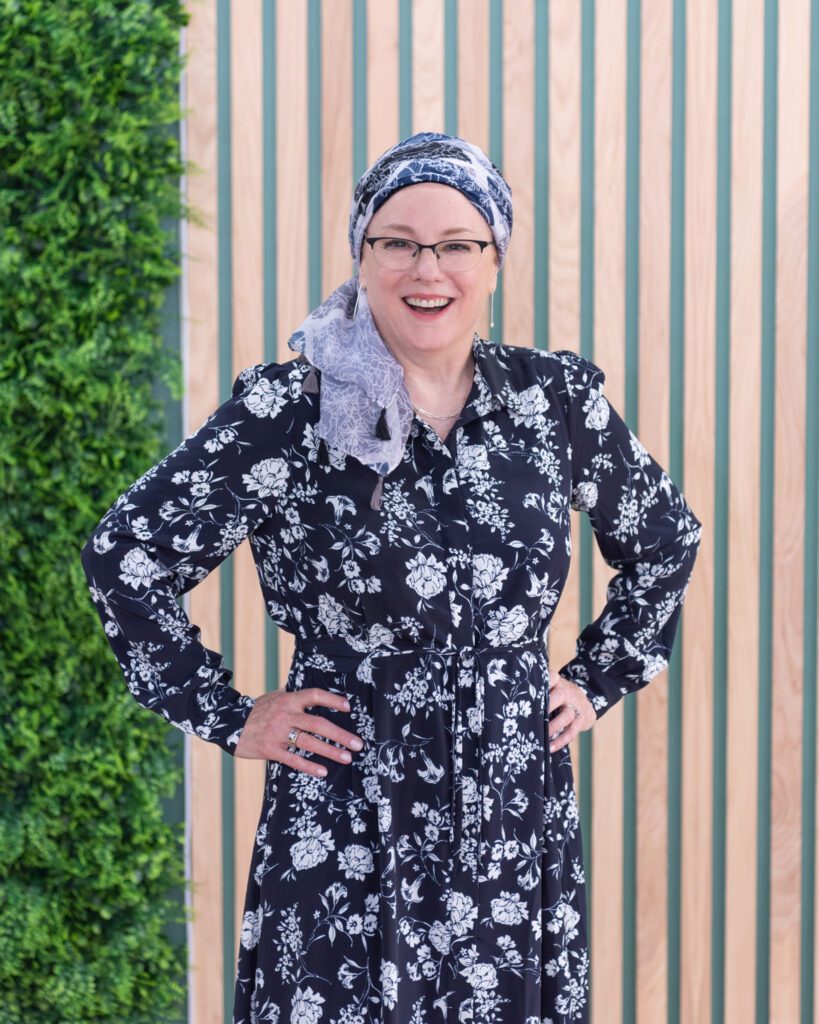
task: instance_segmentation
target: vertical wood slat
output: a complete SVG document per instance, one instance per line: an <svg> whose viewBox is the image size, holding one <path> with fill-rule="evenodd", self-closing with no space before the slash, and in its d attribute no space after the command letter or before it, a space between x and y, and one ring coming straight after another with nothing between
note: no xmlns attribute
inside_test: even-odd
<svg viewBox="0 0 819 1024"><path fill-rule="evenodd" d="M234 377L243 369L263 361L262 200L262 123L261 0L231 7L231 94L232 258L233 328L232 365ZM241 544L235 555L233 610L235 647L233 672L242 691L256 697L265 692L265 608L259 592L258 577L249 544ZM234 932L237 944L241 931L244 895L264 788L265 762L236 759L234 773Z"/></svg>
<svg viewBox="0 0 819 1024"><path fill-rule="evenodd" d="M349 209L354 183L352 179L352 132L353 88L351 55L353 43L353 0L324 0L321 10L322 38L322 190L323 252L322 295L328 294L351 276L352 268L347 235Z"/></svg>
<svg viewBox="0 0 819 1024"><path fill-rule="evenodd" d="M671 185L671 68L668 56L672 48L672 12L670 0L645 6L641 31L641 95L639 197L639 437L660 465L669 466L669 382L670 231ZM637 789L636 1024L650 1024L668 1019L667 967L668 963L668 676L663 672L639 696L637 703Z"/></svg>
<svg viewBox="0 0 819 1024"><path fill-rule="evenodd" d="M756 775L759 571L761 205L764 0L735 0L732 91L730 453L728 679L712 676L714 374L716 9L703 1L688 5L686 58L685 493L707 528L684 614L681 1005L667 1006L668 935L681 923L667 918L667 682L661 676L637 697L637 1021L709 1019L711 980L711 811L713 738L706 710L715 686L728 686L724 1021L752 1019L757 853ZM773 604L772 809L770 946L771 1020L799 1019L799 913L813 916L815 908L799 909L801 743L804 402L809 1L780 6L778 192L775 580ZM549 3L550 122L534 125L534 12L542 0L503 0L503 169L513 187L516 223L505 276L504 340L510 344L534 343L533 209L535 131L549 132L549 331L538 345L580 349L581 21L589 7ZM321 173L324 294L349 275L346 224L352 181L352 0L323 0L322 19L322 167L310 169L308 158L307 2L276 3L277 51L278 359L293 358L285 341L309 309L307 236L309 175ZM659 461L668 467L672 0L659 0L641 10L639 350L639 436ZM625 237L626 5L597 5L595 95L594 358L606 371L610 401L624 412ZM196 428L218 403L215 265L215 3L191 4L187 93L189 157L204 170L187 181L192 205L205 212L207 227L189 226L188 431ZM232 8L234 370L259 360L261 340L260 31L251 29L264 0ZM623 991L623 703L592 731L592 957L594 1021L620 1022ZM221 755L209 745L191 740L193 895L191 1002L198 1023L220 1019L227 966L222 964L221 933ZM367 0L367 154L370 161L398 139L398 0ZM489 0L458 0L458 133L489 150ZM413 130L443 130L443 2L416 0L412 5ZM248 550L235 558L236 683L244 692L257 692L256 666L262 664L261 603ZM236 921L261 792L252 793L255 765L236 763ZM580 620L577 556L551 636L553 669L571 657ZM218 650L219 592L215 574L190 594L191 616ZM290 637L280 633L279 682L283 686L292 653ZM595 564L595 615L610 571Z"/></svg>
<svg viewBox="0 0 819 1024"><path fill-rule="evenodd" d="M444 128L444 4L439 0L416 0L413 5L412 34L413 73L412 78L413 113L413 133L425 131L442 132Z"/></svg>
<svg viewBox="0 0 819 1024"><path fill-rule="evenodd" d="M505 0L504 59L503 173L512 191L514 209L513 238L498 284L504 291L504 340L507 345L534 346L534 135L532 129L534 122L534 56L535 28L533 0Z"/></svg>
<svg viewBox="0 0 819 1024"><path fill-rule="evenodd" d="M686 496L704 524L700 560L689 591L682 647L685 680L682 704L682 840L680 961L681 965L680 1020L710 1021L710 988L711 910L712 792L711 779L713 663L712 642L714 567L713 490L715 417L714 413L716 225L716 160L717 8L707 0L698 0L687 7L686 44L685 207L684 347L685 351L684 459Z"/></svg>
<svg viewBox="0 0 819 1024"><path fill-rule="evenodd" d="M458 117L459 135L477 145L488 153L489 145L489 103L488 80L489 52L489 0L458 0ZM489 319L488 311L480 319L477 329L483 339L489 337Z"/></svg>
<svg viewBox="0 0 819 1024"><path fill-rule="evenodd" d="M726 792L725 999L724 1020L753 1020L755 1009L755 987L748 983L748 966L755 963L757 828L756 779L757 775L759 565L758 560L760 526L758 492L760 473L761 331L761 250L763 102L759 71L763 56L764 0L744 0L734 18L732 112L731 373L729 516L728 718Z"/></svg>
<svg viewBox="0 0 819 1024"><path fill-rule="evenodd" d="M218 377L212 370L218 363L217 255L216 220L216 9L213 2L194 7L186 31L188 58L186 77L187 120L187 156L194 166L187 178L188 201L205 223L190 220L187 232L188 351L186 362L186 434L195 431L219 403ZM223 947L216 939L221 933L222 911L222 850L215 837L222 835L221 784L222 753L216 746L190 739L189 769L192 775L190 815L192 921L189 927L189 1012L198 1024L220 1024L223 1001ZM188 595L188 614L201 630L204 643L213 649L219 648L220 624L220 592L218 569Z"/></svg>
<svg viewBox="0 0 819 1024"><path fill-rule="evenodd" d="M277 5L277 48L276 84L278 136L276 143L278 228L277 249L282 273L286 275L286 287L280 287L278 306L278 362L287 362L295 355L287 346L287 340L309 312L308 293L308 255L307 244L309 159L308 154L307 35L307 0L290 0ZM279 685L285 685L295 646L292 635L279 630Z"/></svg>
<svg viewBox="0 0 819 1024"><path fill-rule="evenodd" d="M803 648L801 635L804 555L801 522L804 512L805 405L807 212L806 170L808 165L807 137L809 84L810 3L806 0L797 0L780 6L778 80L776 308L775 470L774 523L773 663L771 721L771 791L770 1018L776 1024L799 1020L800 996L801 795Z"/></svg>
<svg viewBox="0 0 819 1024"><path fill-rule="evenodd" d="M368 27L367 52L368 88L367 92L368 114L368 163L372 163L378 156L397 142L399 135L399 31L398 0L367 0L367 23Z"/></svg>
<svg viewBox="0 0 819 1024"><path fill-rule="evenodd" d="M595 194L594 233L593 359L606 373L605 393L613 407L625 417L625 285L626 281L625 248L627 107L626 98L626 5L601 5L596 11L595 34L596 71L594 87L595 137L594 190ZM600 950L606 949L605 968L601 956L593 968L592 1021L603 1023L619 1014L622 998L623 946L624 797L623 788L624 756L623 722L625 706L621 701L592 731L592 886L591 891L592 963ZM605 602L607 585L614 571L605 564L593 542L592 616L598 616Z"/></svg>

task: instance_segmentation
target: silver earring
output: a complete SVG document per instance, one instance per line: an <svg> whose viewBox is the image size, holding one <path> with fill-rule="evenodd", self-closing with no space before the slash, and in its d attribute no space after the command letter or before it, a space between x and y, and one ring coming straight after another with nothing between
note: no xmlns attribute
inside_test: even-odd
<svg viewBox="0 0 819 1024"><path fill-rule="evenodd" d="M494 292L492 292L490 296L490 328L494 327Z"/></svg>
<svg viewBox="0 0 819 1024"><path fill-rule="evenodd" d="M359 300L362 289L360 283L357 290L357 295L352 317L353 321L356 318L358 307Z"/></svg>

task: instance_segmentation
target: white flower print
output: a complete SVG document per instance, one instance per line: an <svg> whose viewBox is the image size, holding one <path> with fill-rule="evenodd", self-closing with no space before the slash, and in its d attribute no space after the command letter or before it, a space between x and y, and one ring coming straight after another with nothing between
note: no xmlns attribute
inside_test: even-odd
<svg viewBox="0 0 819 1024"><path fill-rule="evenodd" d="M322 1006L326 1000L308 985L304 990L298 986L293 997L290 1020L291 1024L317 1024L323 1015Z"/></svg>
<svg viewBox="0 0 819 1024"><path fill-rule="evenodd" d="M541 385L533 385L518 393L514 405L511 410L512 418L516 425L522 425L526 427L532 427L549 410L549 404Z"/></svg>
<svg viewBox="0 0 819 1024"><path fill-rule="evenodd" d="M407 584L418 594L423 598L430 598L440 593L446 585L446 573L445 566L433 555L426 556L422 553L418 553L415 557L405 563L410 572L406 580Z"/></svg>
<svg viewBox="0 0 819 1024"><path fill-rule="evenodd" d="M460 937L466 934L472 927L477 919L478 911L470 897L466 894L454 890L449 896L447 903L453 934Z"/></svg>
<svg viewBox="0 0 819 1024"><path fill-rule="evenodd" d="M515 642L522 637L526 630L528 623L528 618L522 605L516 605L508 609L503 606L494 609L487 615L487 638L492 645L499 646Z"/></svg>
<svg viewBox="0 0 819 1024"><path fill-rule="evenodd" d="M545 637L566 577L571 546L570 506L592 515L602 556L615 567L600 616L576 638L576 655L558 670L584 690L599 716L666 666L701 527L679 492L603 398L603 372L580 356L475 342L477 388L447 445L433 431L411 430L399 462L384 476L381 505L373 497L378 474L361 460L378 456L377 410L369 397L360 412L370 418L369 451L359 460L334 443L319 447L316 429L334 413L318 375L319 392L303 392L304 361L256 366L240 377L229 400L110 507L82 555L94 601L133 698L181 731L233 753L256 699L235 690L229 668L203 641L178 599L246 539L269 616L295 643L286 688L348 696L350 711L326 704L305 711L327 722L331 746L339 728L363 739L349 764L332 763L324 779L270 759L242 914L234 999L235 1024L366 1024L382 1015L409 1024L434 1024L447 1004L475 1024L506 1024L520 1005L532 1006L527 1024L583 1024L588 1011L588 962L580 823L569 751L548 752Z"/></svg>
<svg viewBox="0 0 819 1024"><path fill-rule="evenodd" d="M243 400L245 405L254 416L275 418L284 406L286 395L286 389L277 381L270 381L265 378L261 378L248 393Z"/></svg>
<svg viewBox="0 0 819 1024"><path fill-rule="evenodd" d="M315 825L308 828L304 837L290 847L291 858L294 868L298 870L304 870L312 868L326 860L329 852L335 849L335 844L330 830L322 830L321 825Z"/></svg>
<svg viewBox="0 0 819 1024"><path fill-rule="evenodd" d="M338 855L339 869L345 872L345 877L363 880L367 874L373 870L374 864L371 850L367 847L360 844L349 844L343 851L339 851Z"/></svg>
<svg viewBox="0 0 819 1024"><path fill-rule="evenodd" d="M488 601L495 597L500 591L508 575L509 570L498 556L487 553L479 553L474 558L473 585L475 597L482 601Z"/></svg>
<svg viewBox="0 0 819 1024"><path fill-rule="evenodd" d="M120 570L119 578L127 585L137 590L143 587L149 587L153 581L163 576L166 572L159 564L150 558L143 548L135 548L126 552L120 563Z"/></svg>
<svg viewBox="0 0 819 1024"><path fill-rule="evenodd" d="M499 896L491 901L491 910L493 919L496 923L504 925L517 925L527 918L528 914L527 908L518 893L502 890Z"/></svg>
<svg viewBox="0 0 819 1024"><path fill-rule="evenodd" d="M585 481L578 484L575 488L573 494L573 506L576 510L587 512L595 508L597 503L598 493L597 483L590 481Z"/></svg>
<svg viewBox="0 0 819 1024"><path fill-rule="evenodd" d="M588 396L583 405L583 411L586 415L585 426L590 429L600 431L605 429L609 421L610 409L608 402L602 392L602 387L589 387Z"/></svg>
<svg viewBox="0 0 819 1024"><path fill-rule="evenodd" d="M242 946L247 949L253 949L258 943L261 932L261 928L263 919L263 911L261 907L254 911L247 911L243 917L240 941Z"/></svg>
<svg viewBox="0 0 819 1024"><path fill-rule="evenodd" d="M284 495L289 477L289 470L287 462L283 459L275 458L268 458L252 466L249 474L243 474L243 481L248 490L252 492L258 492L259 498L272 497L280 497Z"/></svg>
<svg viewBox="0 0 819 1024"><path fill-rule="evenodd" d="M397 966L392 961L382 961L381 965L380 976L383 1000L388 1009L393 1009L396 1004L398 996L398 986L399 976Z"/></svg>

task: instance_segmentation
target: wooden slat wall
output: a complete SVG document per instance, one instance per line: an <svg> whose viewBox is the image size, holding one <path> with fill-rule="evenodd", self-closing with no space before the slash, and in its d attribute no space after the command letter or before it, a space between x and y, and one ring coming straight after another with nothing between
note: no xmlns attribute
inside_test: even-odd
<svg viewBox="0 0 819 1024"><path fill-rule="evenodd" d="M184 284L187 429L194 430L224 395L218 369L292 357L286 339L315 303L350 274L346 220L356 174L407 130L453 130L481 146L500 163L514 191L516 225L496 304L494 336L510 344L582 351L606 370L608 395L659 461L678 479L705 527L700 560L689 592L676 664L641 693L619 703L572 751L578 775L590 896L592 1019L597 1024L764 1021L809 1024L817 1007L815 779L806 775L816 743L816 553L819 326L816 298L819 278L819 173L819 13L809 0L705 0L607 3L511 0L196 0L185 32L188 199L202 220L188 226ZM193 922L190 929L190 1022L218 1024L229 1006L248 864L261 802L264 765L228 760L205 742L189 747ZM284 681L293 651L289 636L265 637L264 610L249 549L233 558L233 591L219 590L218 571L190 596L191 615L213 648L231 625L237 686L254 695ZM571 656L584 609L597 615L610 573L575 522L574 565L549 642L555 668ZM219 274L229 298L230 330L219 336ZM217 81L230 82L230 119L217 119ZM218 153L229 153L230 174L218 180ZM230 48L217 49L219 25L230 27ZM266 160L263 139L276 134Z"/></svg>

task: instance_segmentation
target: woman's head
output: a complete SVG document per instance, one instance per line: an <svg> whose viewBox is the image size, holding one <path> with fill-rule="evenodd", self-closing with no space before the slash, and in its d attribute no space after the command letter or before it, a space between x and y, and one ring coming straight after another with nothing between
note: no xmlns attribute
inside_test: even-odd
<svg viewBox="0 0 819 1024"><path fill-rule="evenodd" d="M500 173L480 149L456 137L424 132L405 140L382 155L363 175L356 188L350 215L349 238L352 254L376 324L386 340L403 347L402 343L434 350L471 337L490 294L494 291L512 229L511 191ZM406 300L448 300L444 308L434 313L421 313ZM434 252L429 248L417 249L412 243L430 246L440 242L448 243ZM372 243L372 239L386 237L392 241ZM454 244L467 239L470 245Z"/></svg>

